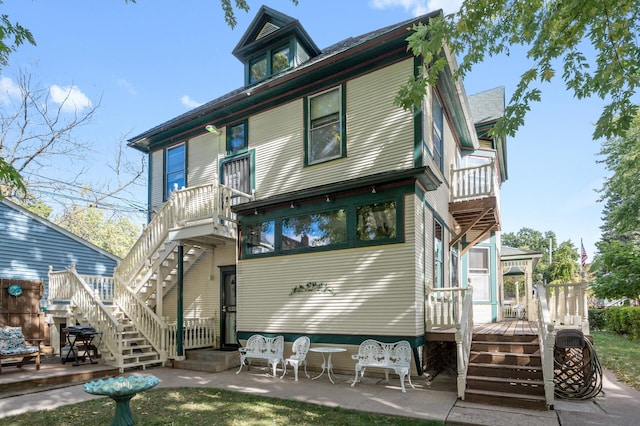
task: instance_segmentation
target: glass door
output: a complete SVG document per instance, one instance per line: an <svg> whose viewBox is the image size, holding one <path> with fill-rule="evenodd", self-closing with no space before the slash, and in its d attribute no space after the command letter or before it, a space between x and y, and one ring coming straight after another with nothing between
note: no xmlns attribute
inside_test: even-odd
<svg viewBox="0 0 640 426"><path fill-rule="evenodd" d="M236 335L236 271L235 267L221 268L221 325L221 344L223 349L235 350L238 346Z"/></svg>

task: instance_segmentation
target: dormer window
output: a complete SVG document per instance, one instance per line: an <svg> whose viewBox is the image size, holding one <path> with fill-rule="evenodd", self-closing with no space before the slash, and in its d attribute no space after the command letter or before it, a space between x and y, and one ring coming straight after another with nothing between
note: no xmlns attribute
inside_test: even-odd
<svg viewBox="0 0 640 426"><path fill-rule="evenodd" d="M269 50L263 55L261 55L251 60L249 64L249 75L248 84L252 84L258 82L278 73L290 68L292 66L291 57L291 48L289 44L280 46L279 48Z"/></svg>
<svg viewBox="0 0 640 426"><path fill-rule="evenodd" d="M311 39L300 23L293 18L263 5L232 53L244 64L245 85L252 85L284 71L295 67L323 53Z"/></svg>

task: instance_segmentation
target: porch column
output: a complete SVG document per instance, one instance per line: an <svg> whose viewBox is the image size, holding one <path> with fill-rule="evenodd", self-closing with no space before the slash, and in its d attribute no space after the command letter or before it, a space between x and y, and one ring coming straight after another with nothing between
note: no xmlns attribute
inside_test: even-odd
<svg viewBox="0 0 640 426"><path fill-rule="evenodd" d="M183 327L183 294L184 286L183 265L184 247L181 243L178 247L177 271L178 279L177 283L178 285L177 310L177 334L176 338L177 354L178 359L184 359L183 336L184 332Z"/></svg>

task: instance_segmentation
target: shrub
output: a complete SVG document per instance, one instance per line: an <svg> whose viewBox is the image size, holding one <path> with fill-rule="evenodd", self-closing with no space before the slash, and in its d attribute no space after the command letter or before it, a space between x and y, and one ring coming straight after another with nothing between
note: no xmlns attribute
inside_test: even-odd
<svg viewBox="0 0 640 426"><path fill-rule="evenodd" d="M623 306L621 307L613 307L604 309L605 324L605 328L612 332L623 335L628 335L633 340L640 340L640 307L635 307Z"/></svg>
<svg viewBox="0 0 640 426"><path fill-rule="evenodd" d="M589 309L588 313L589 321L590 328L597 330L602 330L606 329L606 324L605 309L601 308L592 308L594 309Z"/></svg>

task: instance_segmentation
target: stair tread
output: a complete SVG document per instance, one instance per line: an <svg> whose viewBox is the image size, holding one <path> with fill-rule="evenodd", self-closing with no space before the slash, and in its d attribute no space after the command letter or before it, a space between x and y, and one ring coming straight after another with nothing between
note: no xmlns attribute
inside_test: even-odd
<svg viewBox="0 0 640 426"><path fill-rule="evenodd" d="M505 369L517 369L538 370L542 370L542 366L528 365L524 366L520 365L508 364L501 364L483 363L479 363L469 362L469 366L488 368Z"/></svg>
<svg viewBox="0 0 640 426"><path fill-rule="evenodd" d="M545 402L545 396L543 395L526 394L505 392L487 390L473 389L467 389L465 393L470 393L487 396L503 398L521 399L532 400L543 402Z"/></svg>
<svg viewBox="0 0 640 426"><path fill-rule="evenodd" d="M540 379L527 379L505 378L489 376L468 375L466 380L480 380L493 382L504 383L517 383L524 384L539 385L544 386L544 380Z"/></svg>
<svg viewBox="0 0 640 426"><path fill-rule="evenodd" d="M490 354L494 355L498 354L505 355L522 356L537 357L541 357L541 355L540 354L532 353L516 353L512 352L496 351L477 351L471 350L470 353L473 354Z"/></svg>

